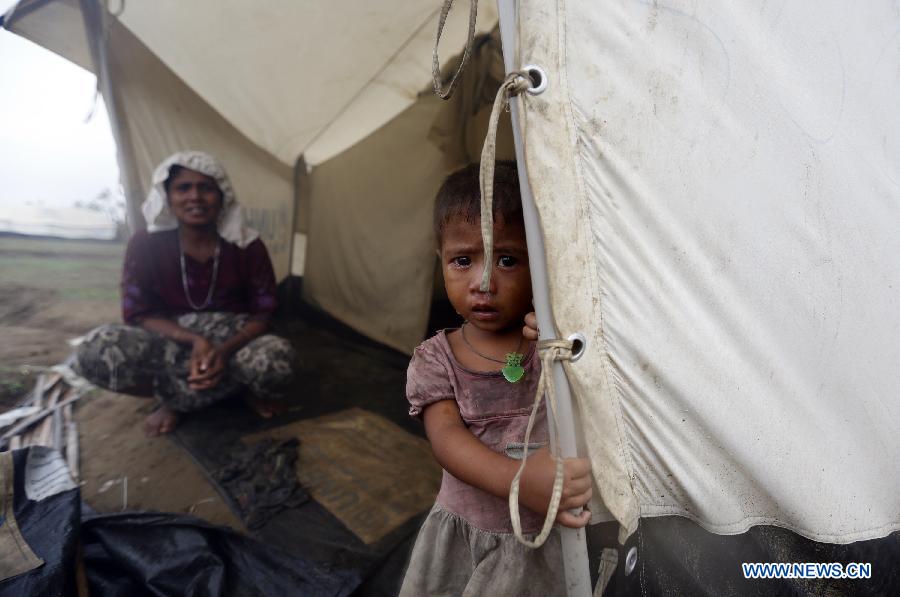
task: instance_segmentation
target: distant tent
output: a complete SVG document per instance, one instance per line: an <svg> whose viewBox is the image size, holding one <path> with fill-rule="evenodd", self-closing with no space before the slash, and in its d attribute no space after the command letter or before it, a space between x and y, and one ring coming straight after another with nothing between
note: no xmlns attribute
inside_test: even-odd
<svg viewBox="0 0 900 597"><path fill-rule="evenodd" d="M0 233L9 233L36 236L46 236L71 239L115 240L118 234L118 225L105 214L79 207L55 207L28 205L9 205L0 214Z"/></svg>

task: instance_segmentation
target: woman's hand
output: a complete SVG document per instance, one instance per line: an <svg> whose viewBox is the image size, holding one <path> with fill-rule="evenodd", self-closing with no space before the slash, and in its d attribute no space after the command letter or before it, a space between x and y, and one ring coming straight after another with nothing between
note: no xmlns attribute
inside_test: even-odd
<svg viewBox="0 0 900 597"><path fill-rule="evenodd" d="M195 337L192 343L192 353L190 359L189 387L194 390L202 390L211 388L218 384L224 375L228 361L238 351L248 343L266 332L268 326L267 322L250 320L230 338L217 347L201 336Z"/></svg>
<svg viewBox="0 0 900 597"><path fill-rule="evenodd" d="M189 364L190 370L188 378L189 388L193 390L205 390L216 386L222 378L225 372L225 365L228 359L222 348L215 346L202 336L194 340Z"/></svg>
<svg viewBox="0 0 900 597"><path fill-rule="evenodd" d="M576 515L569 511L585 507L592 496L592 487L589 460L582 458L569 458L563 460L563 490L556 521L565 527L578 528L586 526L590 519L590 511L585 509ZM557 465L546 446L529 455L520 485L520 503L537 512L546 512L550 502Z"/></svg>
<svg viewBox="0 0 900 597"><path fill-rule="evenodd" d="M527 340L536 341L538 340L539 334L536 315L534 311L532 311L525 315L524 321L525 325L523 328L523 335Z"/></svg>

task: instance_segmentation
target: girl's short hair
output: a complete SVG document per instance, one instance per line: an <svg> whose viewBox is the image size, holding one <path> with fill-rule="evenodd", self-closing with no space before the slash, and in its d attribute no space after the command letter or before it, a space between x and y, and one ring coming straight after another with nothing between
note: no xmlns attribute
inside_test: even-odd
<svg viewBox="0 0 900 597"><path fill-rule="evenodd" d="M442 240L442 234L447 223L454 219L461 218L470 223L476 223L480 221L481 208L480 204L481 198L479 178L480 167L479 163L472 163L449 175L445 180L436 196L433 221L435 233L439 244ZM496 161L494 179L493 211L495 219L499 219L506 223L523 223L523 219L518 174L515 161Z"/></svg>

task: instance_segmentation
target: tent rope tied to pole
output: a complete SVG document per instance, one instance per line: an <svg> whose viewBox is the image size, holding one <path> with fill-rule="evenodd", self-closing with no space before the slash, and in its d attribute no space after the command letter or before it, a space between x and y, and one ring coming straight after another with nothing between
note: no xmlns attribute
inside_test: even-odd
<svg viewBox="0 0 900 597"><path fill-rule="evenodd" d="M480 287L481 292L489 292L492 269L493 249L493 188L496 151L496 141L498 121L502 110L506 109L509 103L509 99L533 87L534 83L531 79L528 71L514 71L509 73L497 92L490 116L486 137L481 156L480 168L481 214L481 226L484 255L484 264L483 275Z"/></svg>
<svg viewBox="0 0 900 597"><path fill-rule="evenodd" d="M551 444L551 455L555 462L555 474L551 497L542 529L532 541L527 540L522 533L518 500L521 478L527 463L530 435L543 397L546 393L555 433L555 437L559 437L555 387L552 371L553 362L571 360L573 343L568 340L552 339L538 342L541 364L541 371L533 406L526 429L524 440L524 454L518 470L511 483L509 498L511 521L516 539L525 546L535 548L541 547L548 537L557 516L562 496L564 477L563 461Z"/></svg>
<svg viewBox="0 0 900 597"><path fill-rule="evenodd" d="M464 69L469 59L474 43L478 0L471 0L467 39L463 54L459 64L448 85L447 90L443 89L440 71L440 61L438 53L438 48L445 24L454 0L444 0L440 15L433 54L432 73L435 94L446 101L451 97L459 76Z"/></svg>
<svg viewBox="0 0 900 597"><path fill-rule="evenodd" d="M509 499L511 520L515 536L519 542L528 547L535 548L542 546L549 535L558 512L563 490L563 461L551 448L551 455L556 463L553 487L546 517L541 532L531 541L527 540L522 533L518 501L521 476L525 469L531 432L543 397L546 392L556 437L559 435L555 388L553 380L552 367L554 361L572 360L572 342L568 340L551 339L537 342L541 356L542 368L532 410L524 438L525 454L511 485ZM496 136L500 114L509 104L509 99L536 86L528 70L520 70L509 73L499 88L493 104L480 163L481 222L484 256L483 276L480 287L481 292L489 292L493 263L493 188L496 153Z"/></svg>
<svg viewBox="0 0 900 597"><path fill-rule="evenodd" d="M541 358L542 368L532 410L526 429L524 441L524 454L518 470L511 483L509 502L512 526L517 540L527 547L537 548L543 545L549 535L558 512L563 490L564 474L563 462L551 445L551 455L555 462L555 473L550 502L542 529L532 541L527 540L522 533L518 500L521 478L527 462L530 436L543 397L546 392L557 438L559 434L555 390L552 372L553 361L572 360L572 340L551 339L537 342ZM499 88L493 104L480 162L481 226L484 255L483 277L480 286L481 292L489 292L493 264L493 186L496 155L497 128L501 112L508 109L510 98L529 90L543 90L546 85L546 78L536 82L535 66L522 70L510 72ZM441 12L433 55L432 71L435 94L445 100L450 98L459 76L466 66L473 46L477 11L477 0L471 0L468 36L462 58L446 89L442 86L438 48L445 22L454 0L445 0Z"/></svg>

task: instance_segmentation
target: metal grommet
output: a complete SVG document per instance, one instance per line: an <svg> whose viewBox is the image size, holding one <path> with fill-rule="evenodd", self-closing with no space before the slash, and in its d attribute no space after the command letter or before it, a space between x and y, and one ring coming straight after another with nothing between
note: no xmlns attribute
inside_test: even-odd
<svg viewBox="0 0 900 597"><path fill-rule="evenodd" d="M635 546L632 546L627 553L625 561L625 566L624 570L626 576L630 574L636 567L638 558L637 549Z"/></svg>
<svg viewBox="0 0 900 597"><path fill-rule="evenodd" d="M577 361L585 352L587 341L584 335L579 331L568 336L567 340L572 343L572 350L571 348L572 355L570 361L573 362Z"/></svg>
<svg viewBox="0 0 900 597"><path fill-rule="evenodd" d="M533 85L526 90L530 95L538 95L542 93L547 89L548 81L546 74L541 67L534 65L528 65L522 69L528 73Z"/></svg>

